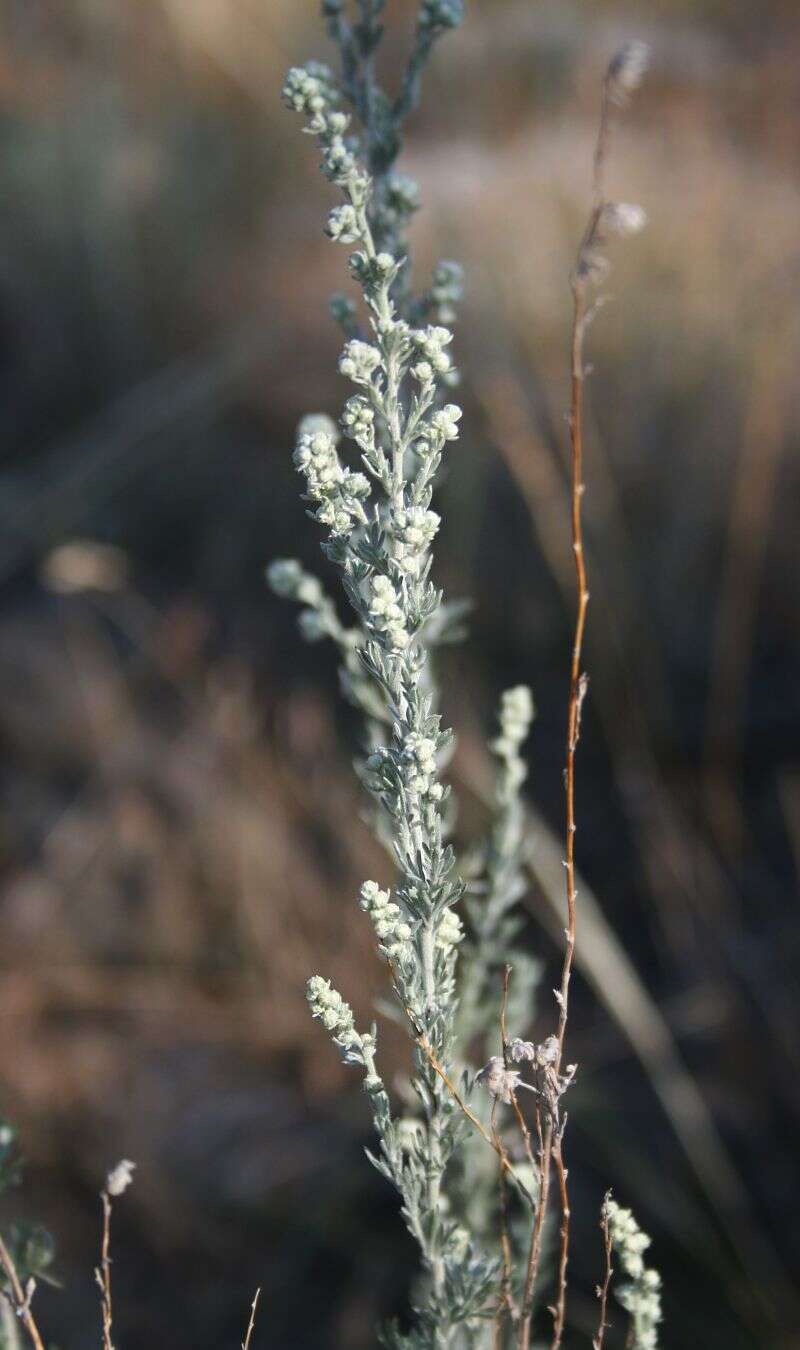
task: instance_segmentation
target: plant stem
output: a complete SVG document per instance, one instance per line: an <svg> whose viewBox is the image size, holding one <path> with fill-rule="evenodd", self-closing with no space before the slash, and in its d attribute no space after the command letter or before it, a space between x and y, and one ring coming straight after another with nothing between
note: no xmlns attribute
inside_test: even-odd
<svg viewBox="0 0 800 1350"><path fill-rule="evenodd" d="M11 1288L14 1312L21 1320L27 1331L35 1350L44 1350L44 1345L30 1307L29 1295L31 1291L26 1292L23 1288L13 1259L1 1235L0 1238L0 1265L5 1273Z"/></svg>
<svg viewBox="0 0 800 1350"><path fill-rule="evenodd" d="M576 941L575 820L575 760L579 737L582 707L587 688L587 677L581 672L582 651L589 597L582 531L583 469L583 400L584 370L583 347L586 324L586 284L576 268L572 281L574 307L571 346L571 406L569 423L572 455L571 488L571 511L572 541L578 599L573 638L570 668L566 752L566 881L567 921L561 979L557 998L559 1010L555 1072L560 1074L568 1019L569 989ZM542 1154L539 1201L530 1246L519 1338L519 1350L528 1350L536 1282L540 1261L542 1231L549 1198L550 1173L555 1139L553 1119L549 1118L545 1126ZM595 204L588 231L593 232L600 207ZM569 1208L564 1178L562 1205L568 1216ZM562 1260L566 1270L566 1254L562 1251ZM569 1227L567 1223L566 1240L568 1244ZM601 120L601 137L605 129Z"/></svg>
<svg viewBox="0 0 800 1350"><path fill-rule="evenodd" d="M597 1333L592 1343L594 1350L603 1350L605 1331L608 1325L607 1320L607 1306L608 1296L613 1269L612 1264L612 1244L606 1207L607 1195L602 1208L600 1225L603 1236L604 1256L604 1277L602 1286L597 1287L600 1300L600 1313Z"/></svg>
<svg viewBox="0 0 800 1350"><path fill-rule="evenodd" d="M560 1244L557 1303L555 1308L553 1337L551 1343L551 1350L559 1350L563 1334L566 1306L567 1284L567 1272L569 1249L570 1211L567 1184L567 1173L563 1159L562 1134L559 1133L553 1150L553 1154L559 1186L561 1211Z"/></svg>

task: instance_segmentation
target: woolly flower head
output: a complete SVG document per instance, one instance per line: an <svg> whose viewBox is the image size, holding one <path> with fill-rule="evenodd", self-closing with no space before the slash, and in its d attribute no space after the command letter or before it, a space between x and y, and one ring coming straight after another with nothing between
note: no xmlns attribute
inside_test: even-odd
<svg viewBox="0 0 800 1350"><path fill-rule="evenodd" d="M436 944L439 949L446 952L452 951L464 938L464 932L460 917L451 909L446 909L443 914L436 935Z"/></svg>
<svg viewBox="0 0 800 1350"><path fill-rule="evenodd" d="M631 1346L636 1350L657 1350L657 1329L662 1317L661 1302L661 1278L656 1270L645 1266L643 1255L650 1245L650 1239L640 1228L630 1210L622 1208L608 1195L604 1203L604 1214L613 1246L619 1257L621 1266L631 1282L619 1289L618 1299L631 1315Z"/></svg>
<svg viewBox="0 0 800 1350"><path fill-rule="evenodd" d="M609 1232L626 1274L634 1279L641 1277L645 1270L643 1254L651 1244L651 1239L640 1228L630 1209L624 1209L611 1198L606 1202L605 1211L609 1226Z"/></svg>
<svg viewBox="0 0 800 1350"><path fill-rule="evenodd" d="M408 790L421 796L426 795L436 800L441 798L442 790L436 781L437 769L436 751L437 747L435 739L413 733L407 736L403 753L405 773L405 784Z"/></svg>
<svg viewBox="0 0 800 1350"><path fill-rule="evenodd" d="M133 1174L136 1164L129 1160L123 1159L107 1174L105 1189L107 1195L114 1197L122 1195L133 1182Z"/></svg>
<svg viewBox="0 0 800 1350"><path fill-rule="evenodd" d="M399 651L408 645L409 638L406 629L405 615L398 594L390 579L382 574L372 578L370 586L369 613L373 625L376 630L385 634L391 647Z"/></svg>
<svg viewBox="0 0 800 1350"><path fill-rule="evenodd" d="M328 981L319 976L313 976L308 980L306 988L306 997L313 1017L321 1022L337 1041L344 1045L356 1043L358 1039L352 1009Z"/></svg>
<svg viewBox="0 0 800 1350"><path fill-rule="evenodd" d="M381 354L377 347L354 338L346 344L339 360L339 372L357 383L365 384L369 382L372 375L381 363Z"/></svg>
<svg viewBox="0 0 800 1350"><path fill-rule="evenodd" d="M450 357L444 349L452 342L452 334L449 329L441 326L430 325L424 329L413 330L410 336L414 347L424 363L431 367L434 372L445 373L450 369L451 363ZM419 377L419 362L413 372Z"/></svg>
<svg viewBox="0 0 800 1350"><path fill-rule="evenodd" d="M328 217L325 232L330 239L336 242L347 243L359 242L361 235L361 231L357 214L353 206L347 203L332 209Z"/></svg>
<svg viewBox="0 0 800 1350"><path fill-rule="evenodd" d="M502 737L511 742L517 747L525 740L529 731L534 712L533 698L529 686L520 685L503 692L501 697L500 718Z"/></svg>
<svg viewBox="0 0 800 1350"><path fill-rule="evenodd" d="M364 397L360 395L355 395L347 400L341 418L341 423L346 435L354 440L365 439L371 439L374 429L374 423L375 415L374 410Z"/></svg>
<svg viewBox="0 0 800 1350"><path fill-rule="evenodd" d="M371 917L383 954L393 961L402 956L405 947L411 936L411 928L404 920L399 906L391 900L389 891L381 889L375 881L367 881L361 887L359 905Z"/></svg>
<svg viewBox="0 0 800 1350"><path fill-rule="evenodd" d="M540 1044L516 1038L512 1041L509 1049L511 1058L518 1063L527 1061L532 1063L539 1068L545 1068L556 1063L559 1047L557 1038L551 1035Z"/></svg>
<svg viewBox="0 0 800 1350"><path fill-rule="evenodd" d="M476 1076L476 1081L486 1088L490 1095L501 1100L506 1103L510 1102L520 1083L520 1074L518 1070L507 1069L502 1056L493 1056Z"/></svg>
<svg viewBox="0 0 800 1350"><path fill-rule="evenodd" d="M311 115L323 113L336 104L338 98L331 69L319 62L310 62L302 67L293 67L288 71L282 91L283 102L292 110Z"/></svg>
<svg viewBox="0 0 800 1350"><path fill-rule="evenodd" d="M341 484L344 478L344 471L339 461L333 436L327 429L311 432L301 432L293 456L293 462L296 468L305 475L310 496L317 499L330 494Z"/></svg>
<svg viewBox="0 0 800 1350"><path fill-rule="evenodd" d="M458 422L462 415L462 411L456 404L447 404L441 409L434 412L431 418L431 426L446 440L454 440L458 438Z"/></svg>
<svg viewBox="0 0 800 1350"><path fill-rule="evenodd" d="M437 513L421 506L410 506L396 512L394 519L395 534L398 540L412 552L421 552L430 545L440 525L440 518Z"/></svg>

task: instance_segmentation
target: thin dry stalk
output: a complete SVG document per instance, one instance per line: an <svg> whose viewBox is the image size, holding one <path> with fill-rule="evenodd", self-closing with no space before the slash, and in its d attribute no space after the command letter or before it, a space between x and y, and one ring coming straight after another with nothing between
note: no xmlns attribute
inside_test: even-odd
<svg viewBox="0 0 800 1350"><path fill-rule="evenodd" d="M242 1344L241 1350L250 1350L250 1345L255 1323L256 1311L261 1291L259 1287L255 1293L250 1312L250 1318L245 1338Z"/></svg>
<svg viewBox="0 0 800 1350"><path fill-rule="evenodd" d="M100 1290L101 1298L102 1330L103 1350L114 1350L112 1338L112 1304L111 1281L110 1236L111 1206L111 1197L105 1188L101 1193L101 1199L103 1215L103 1223L101 1247L101 1264L95 1270L95 1278Z"/></svg>
<svg viewBox="0 0 800 1350"><path fill-rule="evenodd" d="M543 1138L539 1113L537 1113L537 1125L540 1142L540 1157L539 1172L540 1180L538 1200L531 1238L523 1297L518 1344L520 1350L529 1350L534 1298L541 1256L543 1225L548 1206L552 1149L552 1121L546 1125Z"/></svg>
<svg viewBox="0 0 800 1350"><path fill-rule="evenodd" d="M503 1315L506 1309L514 1323L519 1315L512 1293L512 1252L509 1231L509 1198L507 1176L507 1155L496 1127L496 1117L499 1103L496 1097L492 1107L491 1123L492 1135L500 1157L499 1179L500 1197L502 1268L501 1298L498 1306L494 1327L494 1338L497 1345L501 1344ZM501 1048L505 1069L509 1069L507 1025L507 1012L511 967L507 964L504 969L503 988L500 1015ZM515 1106L519 1117L519 1107L515 1100Z"/></svg>
<svg viewBox="0 0 800 1350"><path fill-rule="evenodd" d="M588 687L588 679L581 669L583 643L589 597L583 538L582 505L585 488L583 481L583 434L584 340L586 329L597 307L587 308L587 285L591 252L598 239L605 200L603 177L610 129L610 83L608 74L603 85L599 127L594 157L593 202L571 280L573 311L571 350L571 405L569 422L571 449L571 523L577 602L570 669L566 748L566 881L567 921L560 987L556 995L559 1011L555 1073L560 1074L567 1028L569 991L576 940L575 799L575 759L579 740L582 708ZM518 1344L519 1350L529 1350L535 1292L541 1257L542 1234L549 1200L550 1174L555 1145L560 1155L561 1141L557 1123L549 1111L541 1151L539 1201L532 1232L525 1283ZM562 1202L562 1243L560 1270L565 1277L569 1237L569 1207L563 1159L558 1164ZM560 1288L556 1317L557 1347L563 1327L565 1292Z"/></svg>
<svg viewBox="0 0 800 1350"><path fill-rule="evenodd" d="M504 1161L505 1150L496 1127L498 1100L494 1099L491 1116L491 1129L493 1142L499 1157L500 1223L500 1237L502 1257L502 1274L500 1295L494 1319L493 1332L493 1343L496 1348L502 1346L502 1328L506 1311L514 1322L518 1314L513 1297L511 1284L513 1263L509 1229L509 1200L506 1165Z"/></svg>
<svg viewBox="0 0 800 1350"><path fill-rule="evenodd" d="M567 1173L563 1159L563 1124L558 1133L553 1151L553 1155L559 1187L561 1215L557 1302L554 1310L554 1327L550 1350L559 1350L562 1340L565 1320L567 1287L567 1272L569 1252L570 1212L567 1183Z"/></svg>
<svg viewBox="0 0 800 1350"><path fill-rule="evenodd" d="M607 1203L610 1193L607 1193L601 1211L600 1227L603 1236L604 1256L604 1277L602 1286L598 1286L597 1293L600 1303L600 1313L597 1333L592 1343L594 1350L603 1350L605 1332L608 1326L607 1315L607 1306L609 1289L613 1272L612 1259L612 1244L608 1222Z"/></svg>
<svg viewBox="0 0 800 1350"><path fill-rule="evenodd" d="M11 1288L11 1295L6 1297L14 1312L25 1328L36 1350L44 1350L44 1344L31 1310L30 1304L35 1287L33 1280L29 1281L27 1289L23 1289L14 1261L1 1235L0 1237L0 1266L4 1272Z"/></svg>

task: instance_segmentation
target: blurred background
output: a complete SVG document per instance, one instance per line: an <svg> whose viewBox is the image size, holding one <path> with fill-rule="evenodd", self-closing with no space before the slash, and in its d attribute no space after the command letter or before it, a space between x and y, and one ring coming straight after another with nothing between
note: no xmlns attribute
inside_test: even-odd
<svg viewBox="0 0 800 1350"><path fill-rule="evenodd" d="M319 968L367 1015L383 978L354 891L387 866L364 824L350 763L359 730L338 697L334 653L302 644L292 612L263 585L264 564L287 554L328 576L289 461L295 424L305 410L337 412L348 391L334 369L342 339L327 315L326 295L346 282L346 253L321 237L333 192L317 171L317 152L278 100L286 65L332 54L310 0L3 0L0 33L0 740L0 1109L20 1126L27 1162L25 1186L2 1201L3 1218L27 1213L56 1235L58 1290L40 1292L40 1321L63 1350L78 1350L97 1336L98 1186L120 1156L138 1161L136 1185L115 1210L117 1343L208 1350L240 1343L255 1285L264 1287L256 1346L370 1347L376 1319L404 1310L414 1258L388 1187L362 1160L370 1131L363 1096L305 1010L303 980ZM464 839L486 824L479 793L499 690L526 680L537 696L529 791L535 852L527 941L545 964L534 1030L549 1031L563 888L561 778L573 589L566 492L570 264L585 216L600 75L615 47L634 36L653 45L653 73L614 133L610 191L647 209L647 232L613 251L608 304L591 330L586 511L592 600L586 660L592 681L579 760L580 951L569 1056L580 1061L568 1139L575 1220L573 1335L593 1325L601 1254L595 1216L606 1185L638 1212L666 1281L664 1345L734 1349L800 1346L800 1042L798 1038L800 791L798 567L800 40L795 0L749 6L730 0L471 0L464 28L438 46L400 166L420 180L425 208L412 233L421 278L442 255L465 263L469 292L456 329L465 428L441 488L436 576L452 595L474 598L469 640L447 656L445 714L461 738L453 769ZM415 5L389 0L385 77L390 83L407 49ZM408 1048L395 1036L385 1053L399 1067Z"/></svg>

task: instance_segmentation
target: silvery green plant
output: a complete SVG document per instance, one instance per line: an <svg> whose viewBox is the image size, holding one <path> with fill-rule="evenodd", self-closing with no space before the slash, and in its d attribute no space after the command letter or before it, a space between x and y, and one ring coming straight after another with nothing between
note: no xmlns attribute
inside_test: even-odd
<svg viewBox="0 0 800 1350"><path fill-rule="evenodd" d="M628 1281L617 1290L617 1298L630 1315L629 1350L656 1350L658 1341L658 1326L661 1320L661 1278L656 1270L645 1265L643 1255L652 1243L650 1237L641 1230L630 1210L622 1207L608 1195L604 1203L604 1216L613 1250L617 1256Z"/></svg>
<svg viewBox="0 0 800 1350"><path fill-rule="evenodd" d="M338 571L355 620L346 626L319 581L291 558L273 561L267 576L276 593L301 605L300 629L307 641L332 640L338 648L343 692L364 714L365 749L356 767L373 803L374 827L393 858L398 873L391 889L367 879L357 896L388 968L397 1016L411 1031L414 1048L409 1085L394 1108L379 1068L376 1025L359 1030L349 1003L320 974L307 981L311 1015L325 1026L346 1063L361 1070L379 1142L370 1160L399 1193L403 1217L420 1250L424 1275L414 1298L415 1321L409 1332L386 1328L383 1343L412 1350L504 1344L509 1326L524 1325L519 1345L528 1345L532 1284L523 1255L545 1207L530 1135L519 1112L518 1093L528 1088L549 1128L563 1129L559 1103L575 1072L572 1065L562 1074L555 1036L540 1044L505 1036L506 1019L518 1031L531 1021L539 966L518 947L526 846L521 791L527 773L522 751L533 717L532 696L525 686L507 691L500 704L499 734L489 745L497 764L492 828L460 869L449 837L453 816L451 791L443 776L454 740L440 713L433 659L437 646L460 636L464 602L447 605L431 578L432 546L441 521L432 504L435 481L444 457L456 452L462 410L448 398L456 382L450 327L462 289L461 268L448 260L437 265L427 291L413 295L406 227L420 200L417 186L394 169L406 118L418 99L423 67L436 41L462 19L461 0L423 0L400 93L392 100L376 82L374 57L382 36L383 0L357 0L355 21L342 0L325 0L322 13L341 54L341 77L317 61L288 72L282 97L320 144L323 173L342 195L328 216L325 234L350 248L349 270L361 293L361 305L339 294L330 305L346 336L338 371L355 387L336 423L321 413L302 419L293 456L311 516L324 531L323 551ZM523 1135L512 1145L512 1105ZM350 442L360 462L352 468L344 449ZM492 1054L499 1044L502 994L502 1055Z"/></svg>

